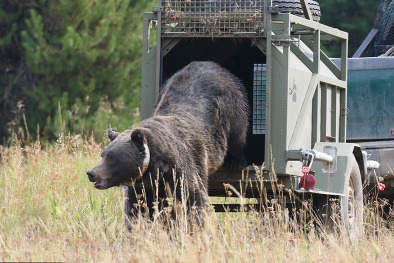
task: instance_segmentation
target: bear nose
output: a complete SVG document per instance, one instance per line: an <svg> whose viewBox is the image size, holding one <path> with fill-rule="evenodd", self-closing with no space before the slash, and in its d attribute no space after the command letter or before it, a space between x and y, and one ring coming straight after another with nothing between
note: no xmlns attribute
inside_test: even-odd
<svg viewBox="0 0 394 263"><path fill-rule="evenodd" d="M93 182L94 181L95 173L93 170L89 170L87 173L89 181Z"/></svg>

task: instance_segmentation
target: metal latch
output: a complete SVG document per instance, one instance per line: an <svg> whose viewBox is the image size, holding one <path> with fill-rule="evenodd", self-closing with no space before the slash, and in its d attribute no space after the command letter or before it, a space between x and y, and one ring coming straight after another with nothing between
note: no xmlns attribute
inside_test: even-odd
<svg viewBox="0 0 394 263"><path fill-rule="evenodd" d="M303 162L302 172L304 175L300 178L300 183L303 188L307 190L311 189L315 186L316 182L316 180L314 176L310 173L310 169L314 160L322 161L328 163L333 163L334 159L331 155L313 150L304 150L303 152L302 150Z"/></svg>
<svg viewBox="0 0 394 263"><path fill-rule="evenodd" d="M379 182L379 179L376 173L376 169L379 169L380 165L380 163L376 161L372 160L367 160L372 156L365 151L362 151L363 158L364 162L364 174L366 175L368 174L368 170L370 170L373 174L376 181L376 185L378 190L380 191L384 191L385 187L385 184Z"/></svg>

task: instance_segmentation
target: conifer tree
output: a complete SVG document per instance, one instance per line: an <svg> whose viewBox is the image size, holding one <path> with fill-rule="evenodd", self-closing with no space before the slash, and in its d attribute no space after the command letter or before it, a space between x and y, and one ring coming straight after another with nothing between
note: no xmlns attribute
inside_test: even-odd
<svg viewBox="0 0 394 263"><path fill-rule="evenodd" d="M128 125L132 124L133 115L139 101L142 34L142 12L151 6L152 2L121 0L95 1L86 0L72 0L68 1L33 1L28 4L12 5L11 1L1 6L1 12L11 14L3 17L1 23L7 25L6 34L0 35L0 46L13 50L18 44L12 73L5 74L7 78L0 81L9 86L7 92L13 95L2 94L8 103L2 103L2 115L7 110L15 110L17 101L21 101L25 111L28 129L34 133L38 124L41 132L45 132L51 140L60 132L89 133L102 119L115 110L120 109L119 104L129 108L129 114L125 109L123 113L129 116ZM18 72L18 64L23 63L24 70ZM97 113L103 107L106 115ZM21 76L17 85L13 85L18 76ZM1 69L5 71L6 64Z"/></svg>

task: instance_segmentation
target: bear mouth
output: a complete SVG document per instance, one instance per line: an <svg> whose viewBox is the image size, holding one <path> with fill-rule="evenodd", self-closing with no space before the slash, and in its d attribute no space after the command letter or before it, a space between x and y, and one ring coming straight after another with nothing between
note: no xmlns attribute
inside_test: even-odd
<svg viewBox="0 0 394 263"><path fill-rule="evenodd" d="M95 188L102 190L109 188L109 179L107 179L101 182L95 182L94 185Z"/></svg>

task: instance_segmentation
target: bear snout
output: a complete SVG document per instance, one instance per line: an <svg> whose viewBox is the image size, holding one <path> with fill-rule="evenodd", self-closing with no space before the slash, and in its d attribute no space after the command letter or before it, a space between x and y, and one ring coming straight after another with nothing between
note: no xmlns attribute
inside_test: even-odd
<svg viewBox="0 0 394 263"><path fill-rule="evenodd" d="M87 172L88 178L90 182L94 182L94 179L96 175L94 171L91 169L88 171Z"/></svg>

